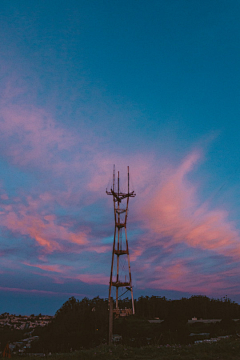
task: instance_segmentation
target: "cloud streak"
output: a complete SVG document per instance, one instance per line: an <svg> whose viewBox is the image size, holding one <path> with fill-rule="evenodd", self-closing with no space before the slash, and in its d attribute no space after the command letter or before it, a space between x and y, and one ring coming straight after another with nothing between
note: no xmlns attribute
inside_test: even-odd
<svg viewBox="0 0 240 360"><path fill-rule="evenodd" d="M64 252L68 251L68 247L67 242L79 245L84 245L88 244L87 235L90 231L85 228L83 231L72 231L66 226L61 225L57 223L57 217L53 214L45 214L41 206L44 201L43 199L33 199L29 196L25 200L26 204L23 204L20 199L15 199L14 203L3 205L1 205L1 212L0 223L2 228L6 228L13 233L27 236L36 241L37 245L43 248L45 253L50 253L54 251L59 251Z"/></svg>
<svg viewBox="0 0 240 360"><path fill-rule="evenodd" d="M167 247L177 243L185 243L190 246L203 249L211 250L217 253L239 258L240 252L240 236L235 224L228 219L228 213L222 209L209 209L207 201L201 204L197 197L197 187L192 184L188 179L189 174L200 158L199 152L192 152L176 169L171 169L165 179L160 180L154 191L149 195L151 199L145 199L144 206L141 210L140 216L144 224L144 228L148 230L151 235L149 239L151 245L160 243L162 247Z"/></svg>
<svg viewBox="0 0 240 360"><path fill-rule="evenodd" d="M60 295L69 296L75 296L80 297L85 296L85 294L79 293L57 292L45 290L28 289L20 288L1 287L0 287L0 291L7 292L21 293L32 294L40 295L57 296L62 296Z"/></svg>
<svg viewBox="0 0 240 360"><path fill-rule="evenodd" d="M133 235L130 241L131 260L136 271L136 282L138 287L164 288L171 290L198 291L207 292L210 284L213 291L227 287L226 275L231 271L222 268L215 272L204 273L204 261L196 268L193 264L197 256L189 255L188 250L178 254L178 246L184 245L189 249L195 249L222 256L224 265L230 257L235 264L240 260L239 232L235 223L229 220L227 211L219 208L212 209L210 202L199 200L197 186L189 176L195 170L202 157L201 151L192 151L178 166L170 164L167 157L159 162L156 154L145 152L131 153L127 159L119 153L109 152L107 148L101 147L98 141L90 133L86 139L84 133L71 131L42 109L15 104L9 100L1 106L0 115L0 160L8 163L11 169L17 169L29 179L30 186L22 183L14 195L7 188L3 180L1 186L0 226L2 230L8 231L13 239L19 239L23 247L31 242L36 254L31 263L26 261L21 263L33 267L32 273L49 277L56 283L65 283L70 279L89 284L108 285L109 275L104 264L99 263L100 256L110 255L113 232L112 203L105 193L106 186L111 184L112 166L115 163L120 172L122 191L126 190L126 167L130 164L130 173L137 196L130 204L129 228ZM57 254L79 254L79 262L85 261L85 253L90 254L85 267L67 264L58 257L60 264L55 263ZM202 274L200 279L196 280L198 272ZM233 279L232 286L236 290L236 283ZM210 256L206 262L211 263Z"/></svg>

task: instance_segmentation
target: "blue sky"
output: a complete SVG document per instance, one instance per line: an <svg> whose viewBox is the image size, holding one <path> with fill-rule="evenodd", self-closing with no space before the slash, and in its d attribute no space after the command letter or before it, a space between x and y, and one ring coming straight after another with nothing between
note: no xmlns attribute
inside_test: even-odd
<svg viewBox="0 0 240 360"><path fill-rule="evenodd" d="M0 285L1 299L0 312L25 313L54 313L72 294L78 298L99 296L107 298L114 227L112 201L104 192L111 183L113 163L120 172L122 184L130 165L131 185L137 195L130 203L128 230L134 291L134 296L155 294L173 298L198 294L221 298L226 295L236 301L240 301L239 275L240 255L239 119L240 79L240 5L238 1L101 1L11 1L3 0L1 4L0 23L0 200L0 254L1 258Z"/></svg>

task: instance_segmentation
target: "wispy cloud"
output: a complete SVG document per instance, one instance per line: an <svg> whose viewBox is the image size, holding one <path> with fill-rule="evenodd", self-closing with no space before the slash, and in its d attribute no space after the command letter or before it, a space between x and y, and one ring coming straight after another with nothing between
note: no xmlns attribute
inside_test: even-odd
<svg viewBox="0 0 240 360"><path fill-rule="evenodd" d="M77 280L89 284L108 284L109 278L105 266L96 261L95 255L100 256L111 252L109 223L113 224L112 218L105 218L104 213L110 214L112 205L105 193L106 186L111 186L112 176L112 165L116 163L116 170L120 169L121 189L126 191L127 181L127 165L130 165L131 186L137 193L137 197L130 202L130 228L138 231L130 241L131 260L136 270L138 286L183 291L207 291L211 283L211 288L216 290L227 286L225 273L231 271L222 268L215 272L204 272L204 263L194 267L192 259L187 252L177 253L176 246L183 244L190 249L196 249L231 258L234 263L240 260L239 231L234 223L230 221L226 210L222 208L213 208L211 203L200 199L197 184L188 176L195 170L202 157L201 151L192 151L177 167L165 158L158 162L157 155L147 151L129 154L127 159L119 153L109 152L109 148L100 146L98 141L90 133L87 138L79 131L69 129L44 110L32 106L18 105L9 99L0 109L0 160L8 163L11 169L19 169L25 176L30 178L30 186L23 184L17 188L13 195L6 185L6 179L1 185L0 227L11 233L12 238L20 238L24 247L31 242L37 254L31 263L22 261L23 264L33 267L32 274L41 269L41 276L48 276L55 282L63 283L70 279ZM84 253L95 254L88 259L88 265L83 269L69 265L56 264L54 254ZM196 276L200 271L203 275L196 282ZM231 286L236 287L234 279Z"/></svg>
<svg viewBox="0 0 240 360"><path fill-rule="evenodd" d="M48 265L50 264L29 263L24 261L23 264L33 268L36 268L44 271L46 273L42 276L48 276L53 279L57 283L63 283L68 280L79 280L84 283L91 284L98 284L107 285L109 281L109 277L102 273L93 273L92 271L87 273L80 273L79 275L80 268L78 269L78 273L76 273L76 270L73 266L69 266L57 264ZM55 275L58 274L58 276Z"/></svg>
<svg viewBox="0 0 240 360"><path fill-rule="evenodd" d="M62 273L69 269L71 267L58 264L49 265L43 264L34 264L26 262L23 262L23 264L31 267L35 267L45 271L50 272Z"/></svg>
<svg viewBox="0 0 240 360"><path fill-rule="evenodd" d="M57 296L61 295L68 296L75 296L80 297L85 296L85 294L79 293L57 292L45 290L28 289L20 288L1 287L0 287L0 291L6 292L23 293L41 295Z"/></svg>
<svg viewBox="0 0 240 360"><path fill-rule="evenodd" d="M59 162L60 158L59 154L66 152L67 153L76 143L76 138L70 134L68 130L57 126L56 122L51 117L48 113L41 109L27 107L11 104L11 106L6 107L2 107L0 112L1 116L0 127L1 125L1 138L2 146L10 142L11 146L5 147L2 151L14 165L26 167L30 166L35 169L51 169L55 170L60 166Z"/></svg>
<svg viewBox="0 0 240 360"><path fill-rule="evenodd" d="M196 164L200 157L199 152L193 152L176 168L170 170L168 175L162 181L161 177L153 192L149 196L149 200L145 199L143 207L140 214L145 227L150 233L148 245L160 244L164 247L167 247L174 243L185 243L193 247L211 250L217 253L235 257L240 255L240 236L235 224L229 220L227 211L223 209L210 209L209 205L206 201L202 203L198 198L197 187L188 180L188 175Z"/></svg>
<svg viewBox="0 0 240 360"><path fill-rule="evenodd" d="M43 198L33 199L30 195L25 200L25 204L18 199L14 199L12 203L4 205L3 203L1 206L1 212L0 223L2 228L6 228L17 235L18 234L25 235L36 241L37 244L43 248L45 253L50 253L54 251L60 251L64 252L68 251L68 242L80 245L86 245L88 242L87 235L90 230L84 228L84 231L76 231L74 232L70 230L69 226L64 226L57 223L57 217L53 214L46 214L42 206L45 199Z"/></svg>

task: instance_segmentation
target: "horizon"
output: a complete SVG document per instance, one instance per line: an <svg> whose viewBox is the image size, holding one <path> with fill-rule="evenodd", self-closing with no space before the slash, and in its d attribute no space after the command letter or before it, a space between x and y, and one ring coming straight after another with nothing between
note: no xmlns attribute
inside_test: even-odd
<svg viewBox="0 0 240 360"><path fill-rule="evenodd" d="M61 2L2 0L0 23L1 36L0 45L0 174L0 254L1 258L0 281L1 308L6 306L6 312L37 313L57 310L70 296L93 297L96 293L106 298L109 283L114 226L112 201L105 191L111 183L113 165L120 171L121 187L126 183L128 165L130 168L130 189L135 191L136 197L129 202L128 235L134 298L139 294L171 294L171 298L200 293L209 297L220 298L227 294L233 301L240 302L240 185L239 149L240 15L239 1L193 1L189 3L183 0L163 1L117 1L113 3L86 0Z"/></svg>
<svg viewBox="0 0 240 360"><path fill-rule="evenodd" d="M53 302L53 304L48 303L47 307L44 307L50 309L51 313L49 311L48 313L41 311L36 313L32 312L22 314L18 312L0 311L0 315L4 315L2 314L7 313L10 315L20 316L28 316L32 315L37 316L41 314L43 316L52 316L56 315L56 313L62 306L65 303L72 297L79 301L81 301L85 298L78 299L75 295L71 296L67 299L53 312L53 308L56 304L56 302ZM226 296L222 298L219 298L209 297L205 295L195 295L183 296L180 298L174 297L176 298L169 298L164 295L157 295L151 294L153 295L141 295L137 297L134 297L134 301L138 301L139 298L148 296L150 298L152 297L165 298L166 301L180 301L183 299L189 299L192 297L206 297L211 300L214 300L224 302L226 301L226 299L232 303L234 302L238 305L240 305L240 304L236 302L230 298ZM90 298L86 297L84 297L88 299L91 300L97 298L101 299L108 300L108 297L101 297L98 295ZM129 299L128 297L124 299L126 299L131 300L131 296ZM31 303L31 301L28 302Z"/></svg>

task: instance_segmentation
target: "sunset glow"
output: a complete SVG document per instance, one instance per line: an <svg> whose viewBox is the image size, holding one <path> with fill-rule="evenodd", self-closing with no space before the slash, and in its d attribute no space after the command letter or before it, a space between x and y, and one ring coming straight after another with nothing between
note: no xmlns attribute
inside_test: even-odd
<svg viewBox="0 0 240 360"><path fill-rule="evenodd" d="M232 300L240 301L240 237L239 96L239 59L240 7L236 1L191 2L177 1L100 2L96 1L36 2L3 1L0 19L1 36L0 131L0 218L1 244L0 292L4 300L0 307L0 312L30 312L54 313L70 296L107 298L114 225L112 200L104 192L111 187L113 164L120 170L120 187L124 191L127 185L127 166L130 166L130 188L138 194L129 203L128 233L134 296L159 295L174 298L199 294L221 298L227 294ZM32 310L25 299L34 299L40 295Z"/></svg>

